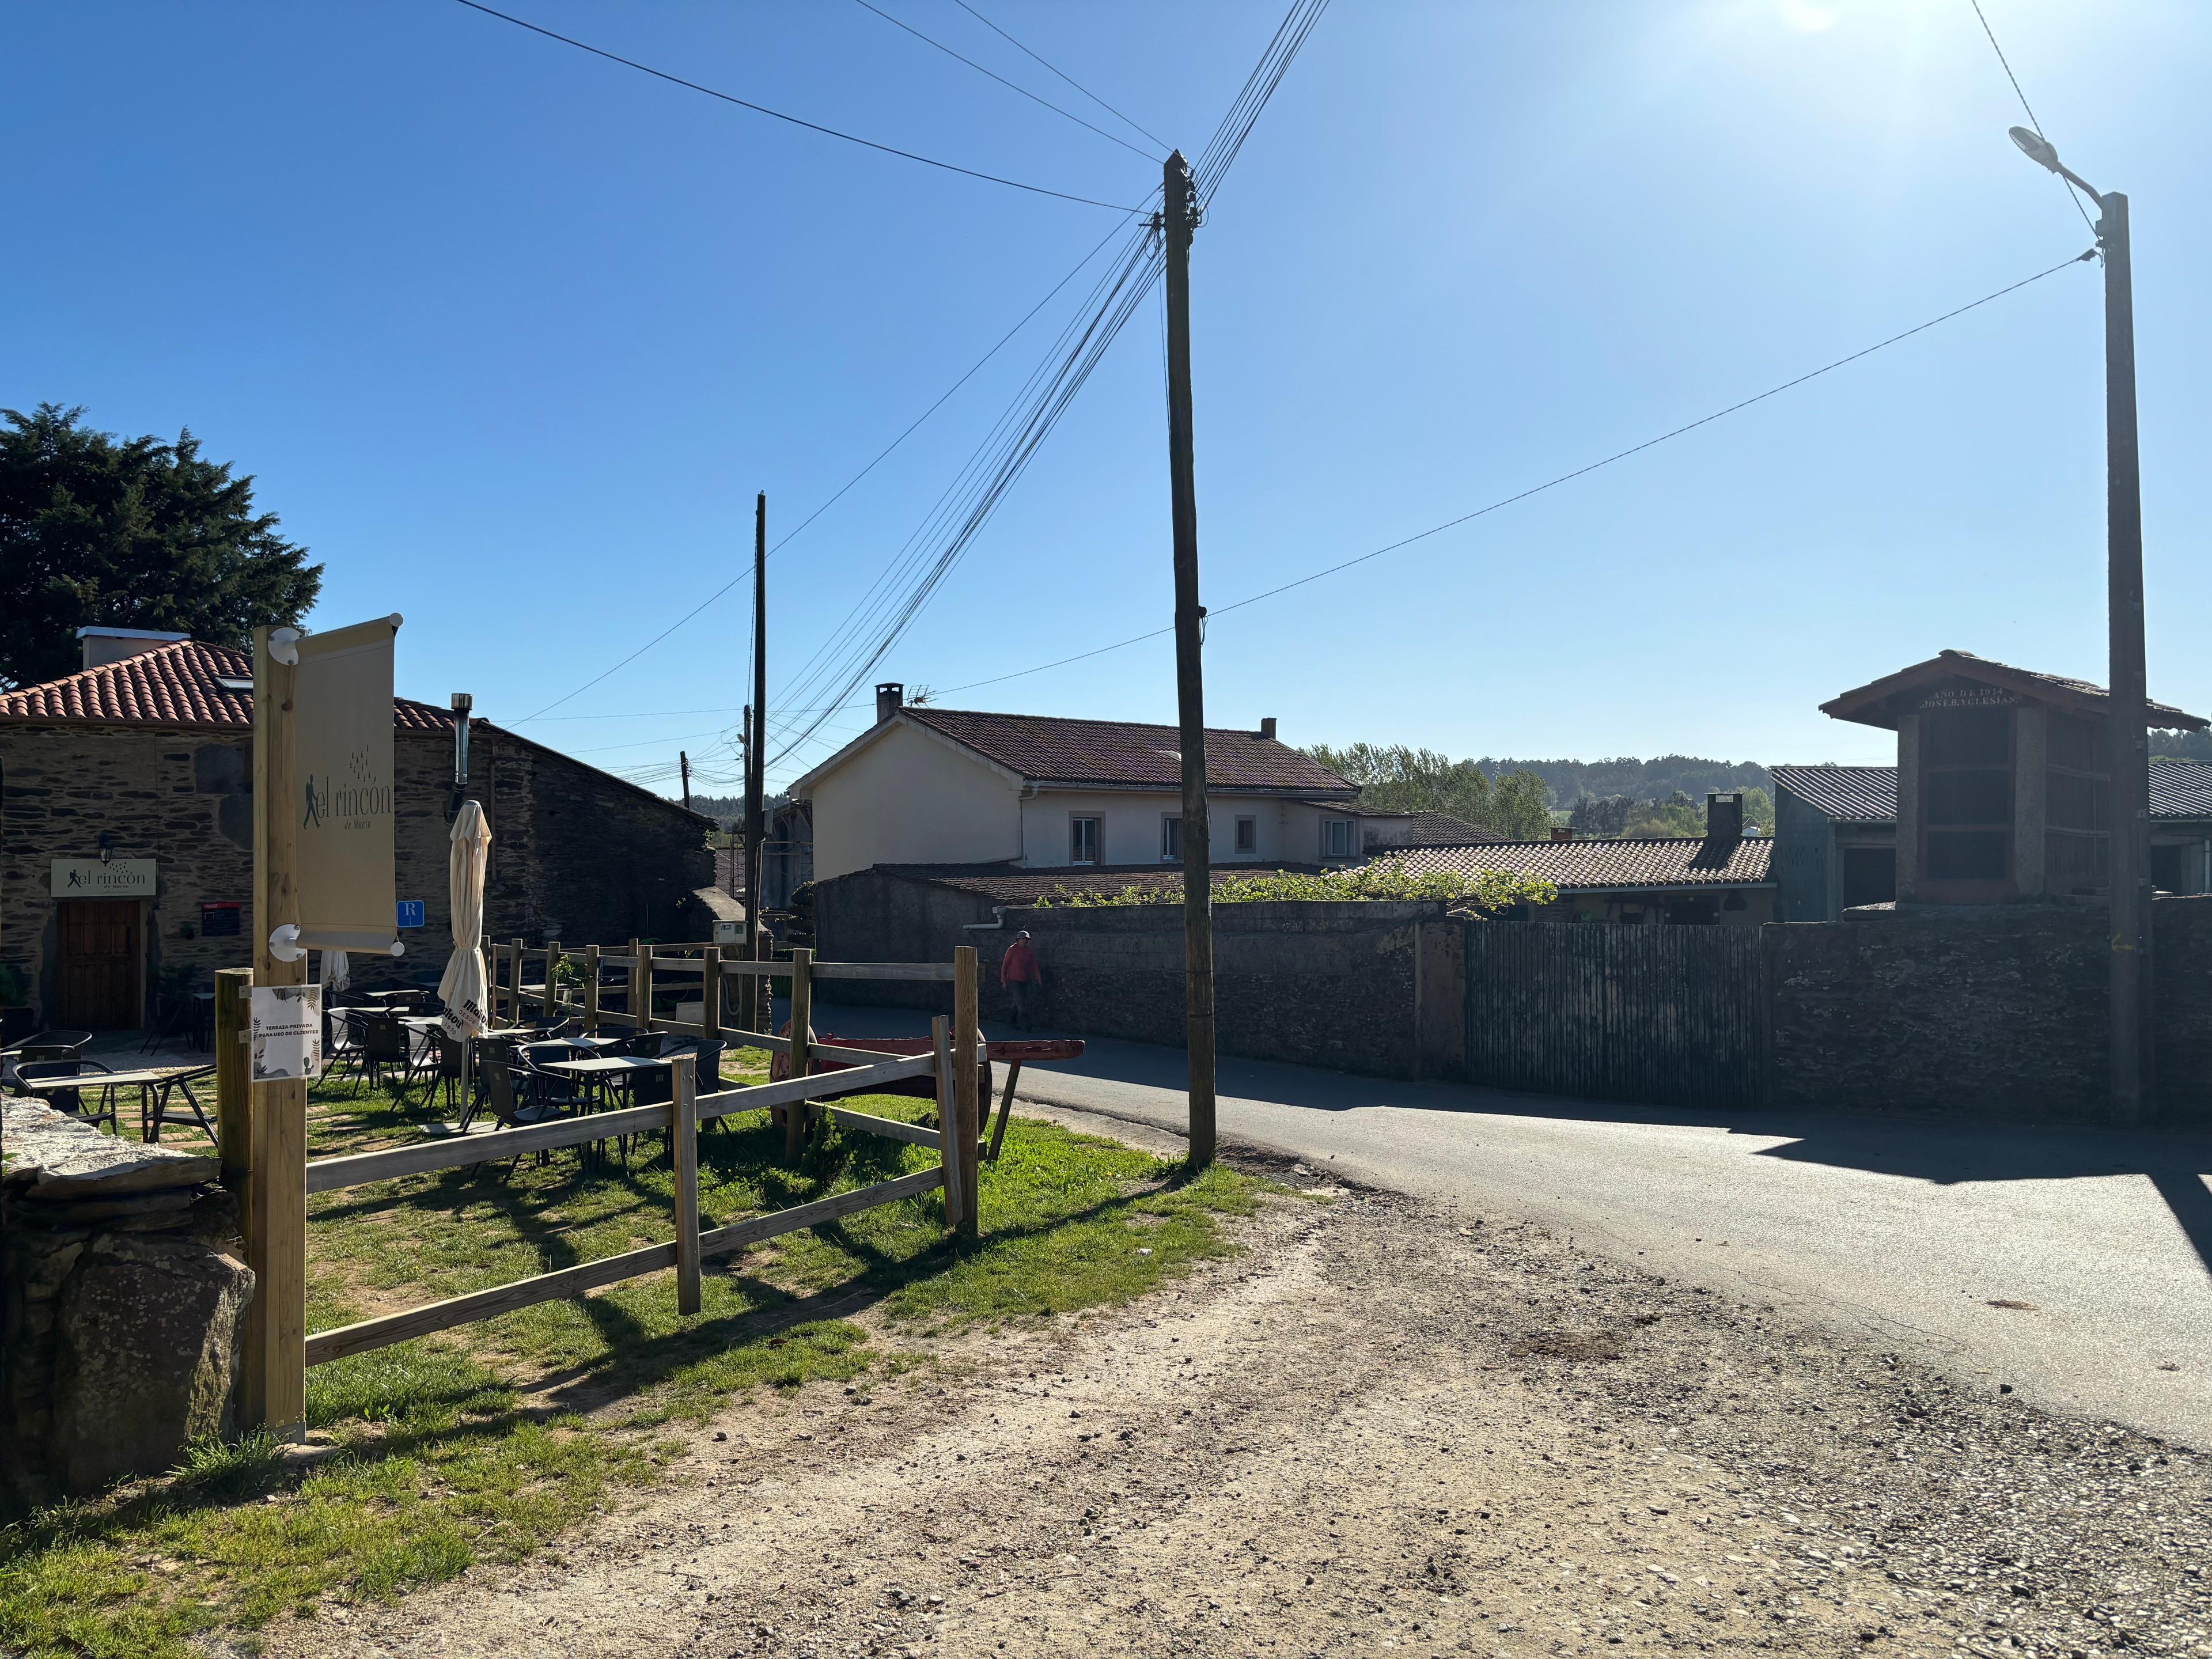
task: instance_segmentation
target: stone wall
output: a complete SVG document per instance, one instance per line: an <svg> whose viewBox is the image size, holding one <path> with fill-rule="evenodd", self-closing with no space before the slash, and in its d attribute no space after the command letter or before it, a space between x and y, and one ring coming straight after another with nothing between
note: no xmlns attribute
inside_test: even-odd
<svg viewBox="0 0 2212 1659"><path fill-rule="evenodd" d="M1431 1076L1464 1050L1456 955L1435 937L1453 931L1438 903L1288 902L1217 906L1214 918L1218 1052L1379 1076L1413 1077L1422 1068L1416 1049L1416 928L1422 929L1423 1009L1436 1013L1418 1032ZM1004 929L967 932L963 924L993 920L988 897L927 882L870 870L817 884L817 935L820 957L836 961L947 961L958 944L975 944L982 954L984 1018L1008 1019L1012 1006L996 977L998 961L1015 930L1030 929L1046 980L1036 1022L1049 1030L1182 1047L1186 1031L1182 915L1179 905L1006 908ZM950 994L944 985L838 981L837 999L946 1010Z"/></svg>
<svg viewBox="0 0 2212 1659"><path fill-rule="evenodd" d="M0 958L26 969L40 1006L52 1009L58 994L58 927L48 875L54 857L96 857L105 833L114 857L155 859L159 891L144 906L149 1011L156 975L165 964L184 964L196 989L211 988L214 969L250 965L252 955L252 798L251 734L57 723L0 726ZM712 932L691 894L714 878L705 817L481 720L472 729L471 781L493 829L486 925L495 937L609 944L637 938L705 939ZM401 729L395 733L397 896L425 902L427 927L404 937L410 954L398 963L355 963L363 985L442 965L450 945L447 877L451 732ZM244 906L238 935L203 938L200 905L228 902Z"/></svg>
<svg viewBox="0 0 2212 1659"><path fill-rule="evenodd" d="M1771 1001L1769 1103L1775 1106L1869 1108L2002 1117L2017 1121L2102 1119L2107 1099L2107 946L2101 908L2023 906L1949 912L1869 909L1833 923L1772 927L1765 931ZM2154 902L2153 1026L2159 1115L2172 1122L2212 1121L2212 900L2196 896Z"/></svg>
<svg viewBox="0 0 2212 1659"><path fill-rule="evenodd" d="M119 1140L33 1100L0 1098L0 1137L6 1147L0 1178L0 1478L24 1498L94 1492L124 1475L171 1468L193 1437L228 1432L252 1275L244 1264L233 1203L216 1184L216 1160Z"/></svg>

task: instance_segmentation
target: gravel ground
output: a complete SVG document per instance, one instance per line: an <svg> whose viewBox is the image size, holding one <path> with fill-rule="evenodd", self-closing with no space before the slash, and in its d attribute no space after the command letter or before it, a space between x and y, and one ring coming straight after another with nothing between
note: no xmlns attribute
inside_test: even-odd
<svg viewBox="0 0 2212 1659"><path fill-rule="evenodd" d="M939 1346L940 1363L872 1390L822 1386L737 1405L696 1442L672 1485L521 1569L485 1569L395 1607L352 1607L275 1635L273 1650L320 1655L944 1656L1791 1653L2212 1656L2212 1462L2191 1450L1969 1389L1863 1342L1596 1258L1534 1227L1378 1193L1346 1193L1310 1170L1272 1170L1328 1198L1276 1204L1247 1230L1247 1252L1130 1310Z"/></svg>

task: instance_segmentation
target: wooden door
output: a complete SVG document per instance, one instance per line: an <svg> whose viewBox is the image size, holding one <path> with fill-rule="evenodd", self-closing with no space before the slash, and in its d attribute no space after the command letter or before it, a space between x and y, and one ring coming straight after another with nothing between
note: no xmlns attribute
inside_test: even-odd
<svg viewBox="0 0 2212 1659"><path fill-rule="evenodd" d="M134 899L59 900L59 1010L54 1024L64 1028L98 1030L134 1028L141 1024L140 995L142 979L141 902Z"/></svg>

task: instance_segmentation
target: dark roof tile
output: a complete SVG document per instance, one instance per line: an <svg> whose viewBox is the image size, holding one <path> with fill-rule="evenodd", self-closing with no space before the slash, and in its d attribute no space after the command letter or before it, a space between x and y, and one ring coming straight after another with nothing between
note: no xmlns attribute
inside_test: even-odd
<svg viewBox="0 0 2212 1659"><path fill-rule="evenodd" d="M1786 788L1834 820L1849 823L1894 823L1897 811L1897 775L1895 767L1779 766L1773 769L1777 787ZM2212 763L2154 757L2149 763L2150 809L2153 818L2212 817Z"/></svg>
<svg viewBox="0 0 2212 1659"><path fill-rule="evenodd" d="M909 706L899 713L1033 781L1174 788L1181 783L1180 736L1176 727L1117 721L967 711ZM1206 734L1209 787L1218 790L1312 793L1350 793L1352 786L1304 753L1274 738L1261 738L1249 730L1208 729Z"/></svg>
<svg viewBox="0 0 2212 1659"><path fill-rule="evenodd" d="M1769 883L1773 846L1771 837L1747 837L1729 843L1689 836L1499 842L1455 848L1417 848L1391 857L1411 874L1454 873L1473 877L1492 870L1548 882L1564 891L1698 885L1732 886Z"/></svg>

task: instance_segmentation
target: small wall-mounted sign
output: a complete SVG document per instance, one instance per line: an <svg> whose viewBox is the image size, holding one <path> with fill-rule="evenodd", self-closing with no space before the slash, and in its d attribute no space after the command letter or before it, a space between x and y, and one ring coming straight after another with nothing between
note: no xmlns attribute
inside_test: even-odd
<svg viewBox="0 0 2212 1659"><path fill-rule="evenodd" d="M425 927L425 901L396 901L396 925L398 929L421 928Z"/></svg>
<svg viewBox="0 0 2212 1659"><path fill-rule="evenodd" d="M315 985L252 988L251 1007L251 1078L253 1082L314 1079L321 1073L321 987Z"/></svg>
<svg viewBox="0 0 2212 1659"><path fill-rule="evenodd" d="M150 859L83 859L56 858L51 863L52 897L63 898L152 897L156 895L156 860Z"/></svg>
<svg viewBox="0 0 2212 1659"><path fill-rule="evenodd" d="M236 902L204 902L200 907L200 934L204 938L239 936L241 933L242 903Z"/></svg>

